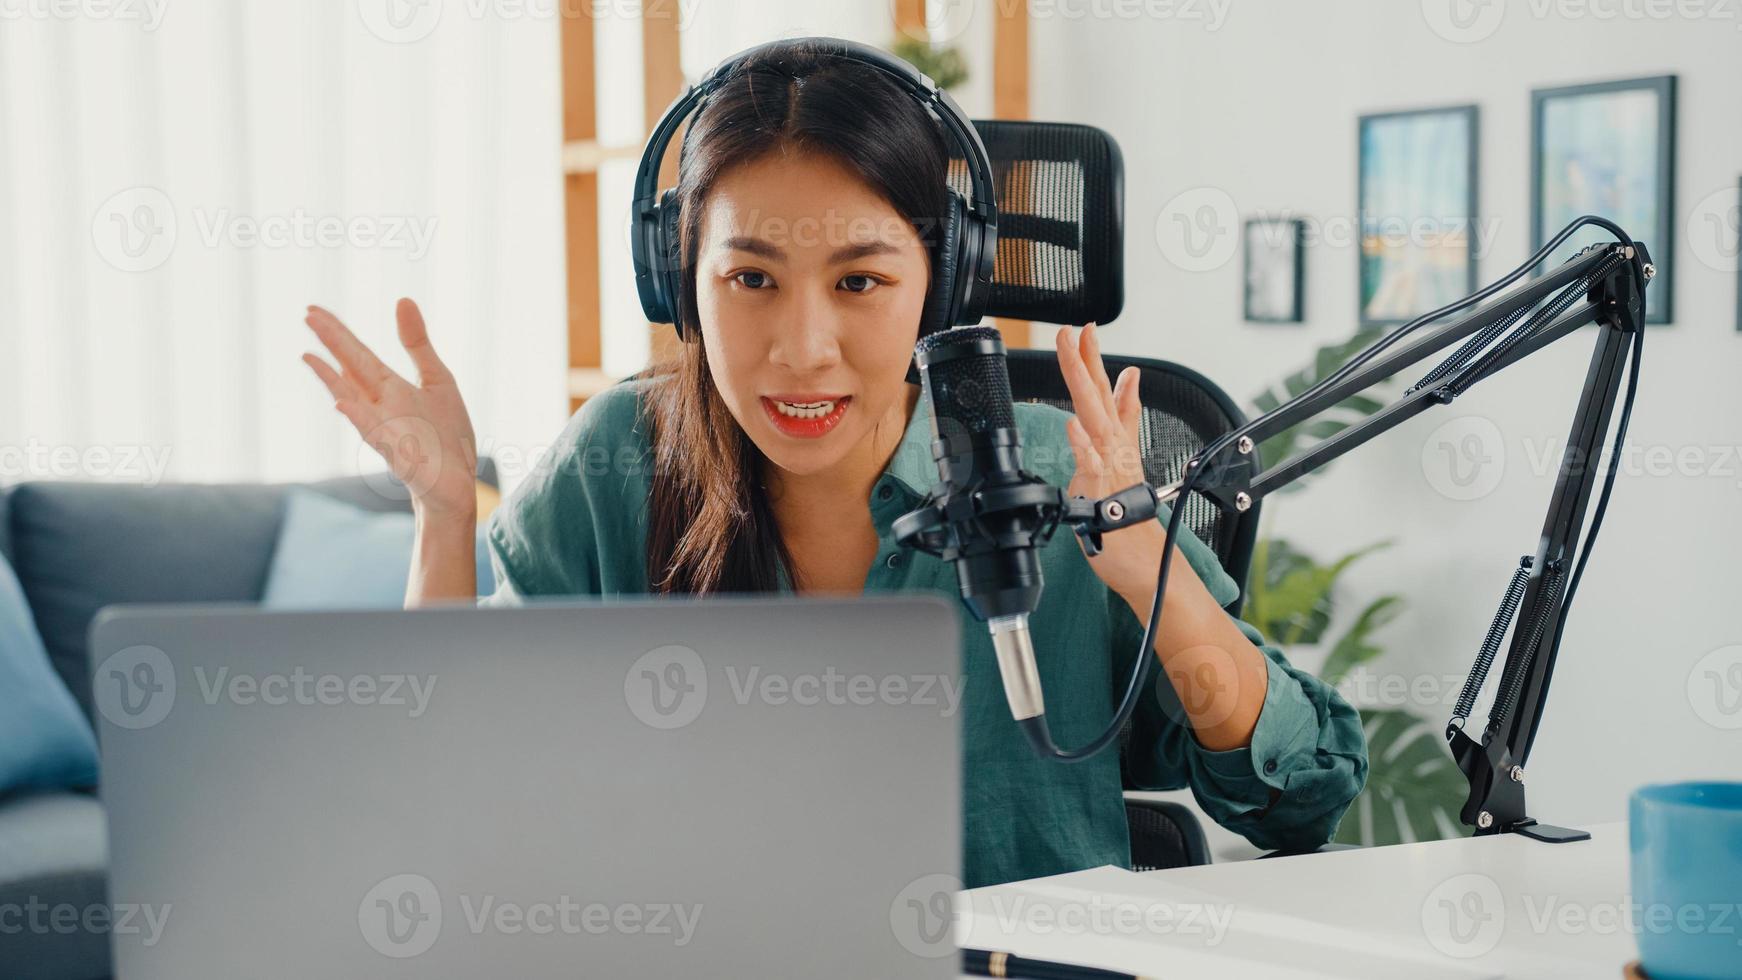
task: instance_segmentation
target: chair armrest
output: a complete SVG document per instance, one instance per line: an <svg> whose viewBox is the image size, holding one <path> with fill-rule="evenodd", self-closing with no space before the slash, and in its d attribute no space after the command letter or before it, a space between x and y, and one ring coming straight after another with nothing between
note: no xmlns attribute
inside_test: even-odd
<svg viewBox="0 0 1742 980"><path fill-rule="evenodd" d="M1124 802L1130 835L1132 869L1138 871L1145 871L1210 864L1211 858L1203 830L1193 810L1177 802L1160 800L1135 800L1127 798Z"/></svg>

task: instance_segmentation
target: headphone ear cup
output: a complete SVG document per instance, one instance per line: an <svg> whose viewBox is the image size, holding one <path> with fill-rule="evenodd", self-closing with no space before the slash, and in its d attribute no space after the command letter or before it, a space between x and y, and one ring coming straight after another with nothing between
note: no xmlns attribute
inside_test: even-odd
<svg viewBox="0 0 1742 980"><path fill-rule="evenodd" d="M680 339L693 340L692 332L686 329L682 298L683 279L681 257L681 238L679 226L680 207L675 189L668 189L661 194L658 212L659 222L655 260L659 266L655 273L661 284L661 290L669 316L668 321L672 323Z"/></svg>
<svg viewBox="0 0 1742 980"><path fill-rule="evenodd" d="M933 256L933 276L925 303L920 326L920 337L955 326L959 309L960 264L962 260L965 204L961 196L952 189L938 230L938 247Z"/></svg>

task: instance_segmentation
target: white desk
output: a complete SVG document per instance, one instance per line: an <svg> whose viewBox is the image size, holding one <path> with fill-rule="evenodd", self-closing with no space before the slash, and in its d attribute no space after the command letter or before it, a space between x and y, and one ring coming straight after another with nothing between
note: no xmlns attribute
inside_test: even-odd
<svg viewBox="0 0 1742 980"><path fill-rule="evenodd" d="M1554 845L1506 835L1268 859L1157 872L1141 876L1146 893L1185 906L1215 895L1230 909L1223 943L1191 954L1210 957L1241 949L1288 947L1269 937L1277 916L1288 916L1330 936L1335 947L1376 948L1428 959L1450 970L1514 978L1615 979L1638 954L1626 912L1628 881L1626 824L1591 826L1591 841ZM1163 978L1183 975L1174 959L1158 956L1153 964L1133 963L1146 947L1100 935L1063 935L1061 930L1034 930L1014 918L1001 947L1019 954L1062 960L1094 950L1103 958L1074 960L1123 969L1145 966ZM1216 974L1226 978L1321 976L1322 966L1273 967L1245 956L1216 963ZM1022 882L966 893L978 909L990 900L1021 895ZM1150 933L1137 940L1154 944ZM1110 949L1119 962L1105 960Z"/></svg>

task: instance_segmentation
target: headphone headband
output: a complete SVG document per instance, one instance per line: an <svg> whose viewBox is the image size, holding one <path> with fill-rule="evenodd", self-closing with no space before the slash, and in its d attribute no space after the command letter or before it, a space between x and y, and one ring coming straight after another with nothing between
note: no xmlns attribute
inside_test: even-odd
<svg viewBox="0 0 1742 980"><path fill-rule="evenodd" d="M639 164L634 185L635 211L657 204L659 168L669 143L686 118L745 63L765 53L803 44L823 55L872 67L898 83L939 121L962 152L969 172L972 191L971 209L995 227L997 215L990 160L979 133L952 97L909 63L868 45L836 38L805 38L767 42L744 50L726 59L684 90L665 111L651 133Z"/></svg>

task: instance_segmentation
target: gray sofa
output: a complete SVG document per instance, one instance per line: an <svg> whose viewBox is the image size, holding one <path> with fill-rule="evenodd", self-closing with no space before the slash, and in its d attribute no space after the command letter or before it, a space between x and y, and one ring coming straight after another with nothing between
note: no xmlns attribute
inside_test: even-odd
<svg viewBox="0 0 1742 980"><path fill-rule="evenodd" d="M170 485L154 487L47 482L0 488L0 548L18 576L53 664L89 717L92 703L87 664L87 629L98 609L116 603L257 601L262 594L283 513L286 485ZM57 920L49 910L65 906L84 912L106 901L106 828L104 810L93 791L21 794L0 797L0 909L14 910L0 931L0 975L11 980L84 980L110 976L109 944L100 919ZM406 510L406 504L380 495L358 477L311 484L311 488L372 511ZM494 471L485 463L480 478L494 484Z"/></svg>

